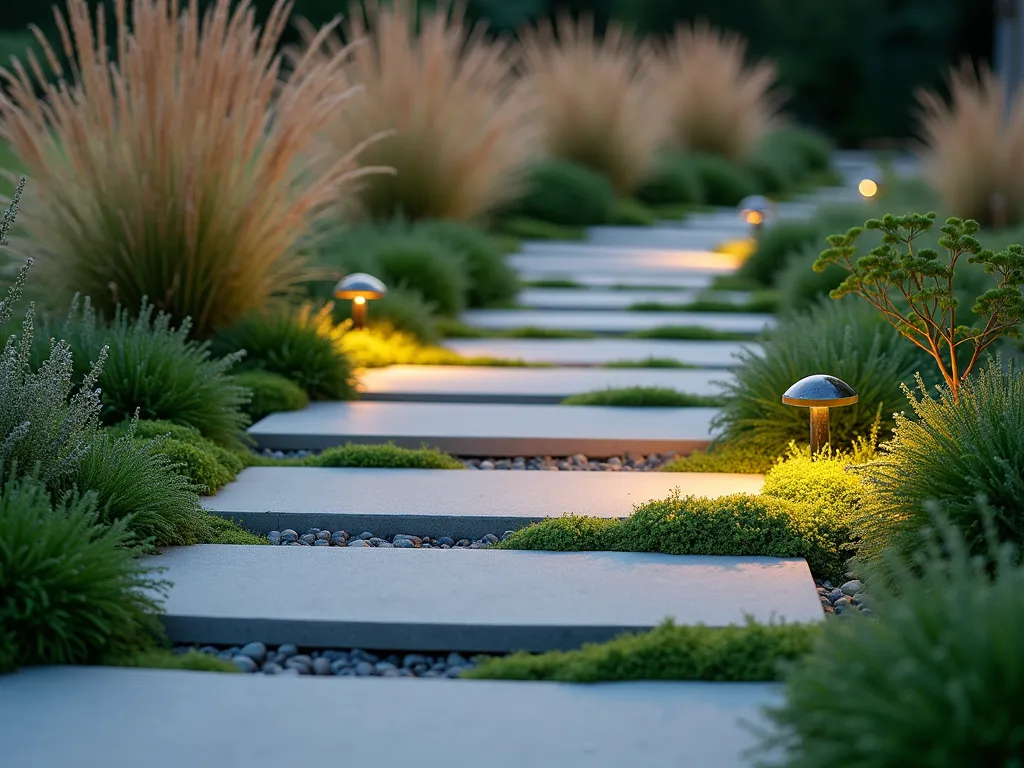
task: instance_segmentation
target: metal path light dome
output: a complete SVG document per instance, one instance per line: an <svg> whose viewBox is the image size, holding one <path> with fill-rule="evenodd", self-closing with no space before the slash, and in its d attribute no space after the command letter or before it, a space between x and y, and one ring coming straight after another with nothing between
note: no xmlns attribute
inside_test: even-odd
<svg viewBox="0 0 1024 768"><path fill-rule="evenodd" d="M816 374L804 378L793 384L782 396L782 402L787 405L807 407L839 407L855 404L858 400L858 395L849 384L836 377L824 374Z"/></svg>
<svg viewBox="0 0 1024 768"><path fill-rule="evenodd" d="M760 195L753 195L745 198L741 201L739 207L742 212L753 211L764 212L768 210L772 205L770 200L764 196Z"/></svg>
<svg viewBox="0 0 1024 768"><path fill-rule="evenodd" d="M339 299L353 299L361 298L367 300L379 299L385 296L387 291L386 286L377 278L366 273L353 273L345 277L335 285L334 296Z"/></svg>

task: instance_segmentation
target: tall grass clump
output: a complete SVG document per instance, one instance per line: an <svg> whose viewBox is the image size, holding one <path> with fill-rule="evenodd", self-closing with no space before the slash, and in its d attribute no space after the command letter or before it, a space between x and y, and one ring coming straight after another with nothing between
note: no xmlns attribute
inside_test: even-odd
<svg viewBox="0 0 1024 768"><path fill-rule="evenodd" d="M893 558L900 597L871 590L871 608L878 618L852 615L826 623L812 653L791 667L781 703L769 709L769 724L756 753L774 757L759 765L792 768L899 768L910 765L949 768L971 765L1011 768L1020 764L1024 743L1018 704L1024 694L1024 669L1019 651L1024 645L1024 571L1007 551L992 547L986 557L974 558L955 526L939 525L940 535L925 538L914 569Z"/></svg>
<svg viewBox="0 0 1024 768"><path fill-rule="evenodd" d="M149 647L162 632L157 616L166 585L155 578L154 570L139 561L124 519L109 526L98 522L95 496L68 495L54 505L48 492L36 479L6 476L0 489L0 675L26 665L96 663L108 657Z"/></svg>
<svg viewBox="0 0 1024 768"><path fill-rule="evenodd" d="M339 87L344 53L300 58L284 79L276 48L286 25L290 2L276 0L261 30L249 1L216 0L203 10L190 2L179 12L178 0L113 0L117 42L108 49L101 10L94 25L88 0L67 0L65 13L54 12L62 51L55 50L37 31L56 81L48 81L35 54L27 53L29 65L0 70L0 140L8 142L34 183L33 200L25 205L23 224L56 298L65 300L78 291L89 296L108 317L118 303L137 313L146 297L178 323L191 316L198 337L263 305L271 295L288 292L303 280L307 268L297 251L318 221L333 213L357 177L377 169L354 167L359 143L324 148L315 138L326 124L346 112L352 91ZM73 63L64 69L61 52Z"/></svg>
<svg viewBox="0 0 1024 768"><path fill-rule="evenodd" d="M368 39L354 48L339 76L340 88L363 85L322 132L328 147L334 147L339 155L383 132L394 132L366 149L361 158L367 163L394 168L397 174L364 178L357 197L365 216L385 220L399 213L411 219L434 218L462 220L475 219L516 196L522 186L524 162L535 153L537 130L532 99L513 74L513 58L505 41L487 41L483 25L470 25L461 8L417 9L413 0L398 0L387 4L372 0L351 5L343 31L345 40ZM340 40L333 38L309 47L320 49L326 57L335 57L344 49ZM310 42L314 31L303 23L303 36Z"/></svg>
<svg viewBox="0 0 1024 768"><path fill-rule="evenodd" d="M765 60L748 67L745 57L747 41L733 33L722 32L702 22L691 25L680 25L660 55L658 90L670 109L668 141L675 149L717 155L738 163L745 160L758 141L774 123L781 101L773 90L776 79L775 67Z"/></svg>
<svg viewBox="0 0 1024 768"><path fill-rule="evenodd" d="M544 23L523 33L523 75L535 90L539 100L545 150L548 155L588 167L609 179L620 196L628 196L643 182L667 130L666 102L656 91L651 49L618 24L613 23L599 36L592 18L573 19L564 14L553 23Z"/></svg>
<svg viewBox="0 0 1024 768"><path fill-rule="evenodd" d="M868 307L830 302L783 320L765 336L760 351L742 350L732 378L722 384L727 398L718 419L724 442L742 441L772 457L783 454L792 440L805 445L808 440L808 410L782 404L781 395L795 382L809 375L826 372L849 383L860 396L855 405L830 410L831 442L837 448L850 448L857 437L867 437L878 419L883 436L893 425L893 412L905 403L901 384L912 380L916 372L926 367L929 358L904 340L880 315Z"/></svg>
<svg viewBox="0 0 1024 768"><path fill-rule="evenodd" d="M326 304L315 311L312 304L304 304L297 309L281 308L250 314L228 328L219 329L213 341L213 349L217 354L229 356L244 350L246 355L241 369L248 371L264 371L282 376L298 385L311 399L332 400L354 399L356 395L354 373L342 342L348 325L332 320L332 304Z"/></svg>
<svg viewBox="0 0 1024 768"><path fill-rule="evenodd" d="M906 390L915 418L898 413L892 439L882 445L881 457L863 470L872 489L860 527L860 557L867 562L878 562L888 547L907 557L919 547L921 531L931 520L930 506L937 506L974 554L983 553L987 543L978 498L992 511L992 529L998 540L1024 547L1024 371L1010 359L1004 367L998 358L989 358L989 363L961 385L958 402L945 387L935 396L919 383L919 394Z"/></svg>
<svg viewBox="0 0 1024 768"><path fill-rule="evenodd" d="M923 91L918 94L920 131L923 141L921 152L925 176L941 197L946 210L960 217L974 219L986 225L1006 226L1024 221L1024 181L1017 170L1024 161L1024 95L1018 89L1008 105L1003 82L987 68L976 69L969 63L951 71L948 82L949 102L935 92Z"/></svg>
<svg viewBox="0 0 1024 768"><path fill-rule="evenodd" d="M244 430L248 423L244 410L248 395L229 375L243 355L235 353L219 359L212 357L209 343L190 340L191 322L188 317L176 328L172 326L170 315L156 310L144 297L138 316L132 318L123 307L117 307L109 325L99 318L90 299L81 300L76 296L64 321L52 334L66 340L73 352L76 380L82 380L103 348L108 350L98 382L103 407L100 415L105 424L116 424L137 414L144 419L165 420L196 428L207 438L224 445L238 445L245 441Z"/></svg>

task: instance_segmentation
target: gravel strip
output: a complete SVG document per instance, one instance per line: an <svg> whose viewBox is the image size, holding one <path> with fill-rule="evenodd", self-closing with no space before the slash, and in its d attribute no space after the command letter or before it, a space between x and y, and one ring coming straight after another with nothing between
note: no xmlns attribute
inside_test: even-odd
<svg viewBox="0 0 1024 768"><path fill-rule="evenodd" d="M584 453L566 457L553 457L549 456L502 458L459 458L467 468L477 470L525 470L558 471L657 471L677 457L676 453L642 455L631 452L601 460L588 458Z"/></svg>
<svg viewBox="0 0 1024 768"><path fill-rule="evenodd" d="M241 646L226 647L185 645L174 646L173 653L180 654L196 651L234 663L242 672L272 675L306 676L402 677L425 678L458 678L464 669L475 667L475 661L456 652L444 653L397 653L379 652L375 653L360 649L340 649L300 650L295 644L284 644L272 649L262 642L254 641Z"/></svg>
<svg viewBox="0 0 1024 768"><path fill-rule="evenodd" d="M866 605L864 596L861 591L863 587L862 581L852 578L852 574L847 574L848 580L838 587L834 587L830 581L815 579L815 584L825 613L841 615L845 613L859 612L865 615L871 615L871 610Z"/></svg>
<svg viewBox="0 0 1024 768"><path fill-rule="evenodd" d="M302 535L293 529L285 529L281 531L271 531L267 536L268 543L272 545L289 546L319 546L396 548L478 549L485 548L512 535L513 531L505 531L500 538L494 534L487 534L479 540L461 539L457 540L447 536L435 537L398 534L388 537L377 536L367 530L355 536L343 530L333 531L313 527L308 529Z"/></svg>

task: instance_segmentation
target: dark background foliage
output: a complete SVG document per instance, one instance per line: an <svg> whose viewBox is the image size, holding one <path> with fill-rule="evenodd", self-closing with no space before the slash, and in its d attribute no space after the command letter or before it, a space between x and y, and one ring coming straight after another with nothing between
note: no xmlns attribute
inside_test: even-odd
<svg viewBox="0 0 1024 768"><path fill-rule="evenodd" d="M828 131L839 143L849 146L882 137L905 137L913 132L913 91L918 86L939 86L949 65L966 56L983 60L991 57L995 4L989 0L844 0L838 3L821 0L468 0L468 12L474 18L487 19L492 31L502 33L560 11L592 14L602 26L612 18L627 22L646 35L659 36L669 33L677 22L704 18L716 25L741 32L748 40L751 55L772 57L778 64L783 87L790 96L789 113L806 123ZM52 29L51 3L44 0L11 4L0 17L0 31L17 33L31 23ZM347 0L296 0L293 13L322 24L347 9ZM264 17L274 0L253 0L259 15Z"/></svg>

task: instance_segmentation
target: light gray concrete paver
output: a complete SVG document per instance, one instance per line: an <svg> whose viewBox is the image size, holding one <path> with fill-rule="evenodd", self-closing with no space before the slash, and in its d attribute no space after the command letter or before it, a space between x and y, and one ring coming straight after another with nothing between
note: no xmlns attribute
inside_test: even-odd
<svg viewBox="0 0 1024 768"><path fill-rule="evenodd" d="M607 334L620 334L666 326L701 326L713 330L754 334L776 323L774 315L733 312L606 312L589 310L569 311L543 310L516 310L484 309L465 312L460 319L468 325L487 330L509 330L528 326L554 330L583 331Z"/></svg>
<svg viewBox="0 0 1024 768"><path fill-rule="evenodd" d="M528 288L520 292L516 302L521 307L535 309L584 310L628 310L635 305L643 303L654 303L668 305L688 304L698 299L707 299L740 305L750 300L750 293L738 291L713 291L637 290L604 290Z"/></svg>
<svg viewBox="0 0 1024 768"><path fill-rule="evenodd" d="M551 368L464 366L436 366L396 365L363 371L360 377L360 391L362 400L416 402L478 403L482 402L556 404L573 395L612 388L618 389L639 386L672 389L682 393L704 396L722 395L722 382L731 378L730 372L709 369Z"/></svg>
<svg viewBox="0 0 1024 768"><path fill-rule="evenodd" d="M596 458L619 455L628 450L646 454L673 451L685 455L708 446L712 438L711 422L718 410L709 408L666 409L536 405L353 402L317 402L300 411L273 413L248 429L260 447L283 450L316 450L344 444L378 444L393 442L400 447L419 448L425 445L462 456L572 455L580 452Z"/></svg>
<svg viewBox="0 0 1024 768"><path fill-rule="evenodd" d="M323 768L336 765L437 768L523 768L553 766L560 768L680 768L748 768L754 760L745 754L758 744L749 723L762 723L761 708L780 700L777 685L752 683L623 683L592 685L522 682L338 678L329 679L93 667L51 667L26 670L4 678L0 688L0 722L5 733L2 762L11 768Z"/></svg>
<svg viewBox="0 0 1024 768"><path fill-rule="evenodd" d="M423 536L479 539L490 533L496 535L548 518L570 514L619 519L632 513L634 505L668 497L676 488L680 494L712 498L737 493L760 493L764 476L709 473L500 471L282 467L255 467L244 470L233 483L202 502L207 510L236 521L249 530L264 534L288 528L301 532L313 527L343 530L356 534L365 530L384 537L401 533Z"/></svg>
<svg viewBox="0 0 1024 768"><path fill-rule="evenodd" d="M722 242L745 236L749 230L740 220L734 224L731 220L717 218L705 221L686 219L683 227L665 227L661 226L643 227L600 226L588 228L588 242L596 245L629 248L715 250Z"/></svg>
<svg viewBox="0 0 1024 768"><path fill-rule="evenodd" d="M268 643L292 642L300 646L383 648L398 650L535 651L576 648L585 642L600 642L625 632L652 628L669 617L679 624L717 626L743 623L748 614L758 621L810 622L823 620L824 613L805 560L749 557L698 557L616 552L545 552L478 549L425 549L199 545L169 549L145 559L148 564L164 568L162 576L172 583L162 620L172 642L234 645L257 637Z"/></svg>
<svg viewBox="0 0 1024 768"><path fill-rule="evenodd" d="M601 365L614 362L627 361L634 362L650 358L669 359L685 364L709 368L733 367L737 362L735 356L744 348L757 351L761 348L754 342L682 341L650 339L599 338L595 339L482 339L450 339L445 342L446 347L466 357L494 357L560 365Z"/></svg>

